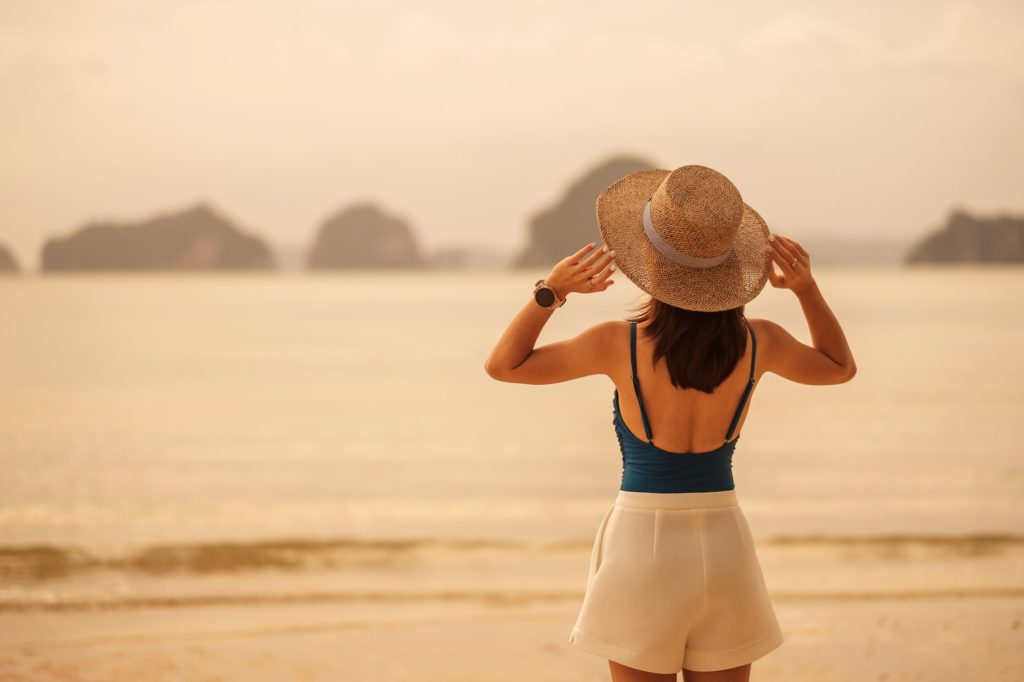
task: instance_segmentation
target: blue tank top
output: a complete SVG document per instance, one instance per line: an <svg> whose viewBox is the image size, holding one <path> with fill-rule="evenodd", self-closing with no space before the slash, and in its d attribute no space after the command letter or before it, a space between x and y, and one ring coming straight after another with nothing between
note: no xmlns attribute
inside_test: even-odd
<svg viewBox="0 0 1024 682"><path fill-rule="evenodd" d="M664 493L689 492L709 492L735 489L732 471L732 456L739 437L729 441L754 384L754 364L756 352L756 338L749 324L752 346L750 376L727 432L723 444L712 451L679 453L662 449L653 444L653 438L642 399L636 368L636 322L631 325L630 349L633 385L637 397L647 441L641 440L629 430L622 418L616 388L613 399L613 422L621 450L623 467L620 489L627 491Z"/></svg>

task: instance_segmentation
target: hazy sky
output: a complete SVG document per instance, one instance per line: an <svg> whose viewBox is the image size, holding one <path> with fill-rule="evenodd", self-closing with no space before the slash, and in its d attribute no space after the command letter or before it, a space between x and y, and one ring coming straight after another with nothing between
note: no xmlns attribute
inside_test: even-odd
<svg viewBox="0 0 1024 682"><path fill-rule="evenodd" d="M570 178L615 152L638 153L667 168L699 162L726 173L775 230L783 234L918 235L938 225L955 204L984 213L1024 208L1024 2L751 2L691 3L675 1L352 2L305 0L71 0L64 2L3 0L0 4L0 241L12 246L23 265L35 268L43 239L97 219L133 220L208 199L230 217L278 244L307 245L324 216L351 202L369 199L412 221L426 250L463 243L519 248L531 213L558 198Z"/></svg>

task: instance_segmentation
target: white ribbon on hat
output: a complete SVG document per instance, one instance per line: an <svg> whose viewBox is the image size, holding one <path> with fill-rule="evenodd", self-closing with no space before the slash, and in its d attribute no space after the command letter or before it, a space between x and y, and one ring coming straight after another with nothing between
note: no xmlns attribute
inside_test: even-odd
<svg viewBox="0 0 1024 682"><path fill-rule="evenodd" d="M699 257L680 252L665 242L656 231L651 218L650 208L651 202L649 198L643 208L643 223L645 232L649 240L661 253L674 262L684 265L697 268L709 268L720 264L725 261L732 251L732 246L723 253L713 257Z"/></svg>

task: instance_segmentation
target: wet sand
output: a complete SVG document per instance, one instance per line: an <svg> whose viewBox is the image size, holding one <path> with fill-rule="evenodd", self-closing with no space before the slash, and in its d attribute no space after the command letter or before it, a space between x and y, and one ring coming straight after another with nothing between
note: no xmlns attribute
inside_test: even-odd
<svg viewBox="0 0 1024 682"><path fill-rule="evenodd" d="M576 615L576 604L568 599L501 606L453 601L398 602L298 603L277 605L107 609L99 611L29 611L0 613L0 677L5 680L102 680L113 682L147 680L263 681L296 680L437 680L445 682L547 680L594 682L608 679L607 661L569 647L566 638ZM754 664L754 680L879 680L1024 680L1024 597L873 598L829 599L778 596L775 605L786 636L785 644Z"/></svg>
<svg viewBox="0 0 1024 682"><path fill-rule="evenodd" d="M581 603L590 549L586 543L539 545L516 543L330 543L301 554L288 545L291 564L263 545L226 555L220 548L213 563L195 561L211 552L176 553L168 564L122 560L86 562L76 569L46 553L28 560L7 558L9 581L0 594L0 679L123 682L146 680L260 681L297 680L436 680L446 682L534 680L596 681L609 679L606 661L570 646L567 639ZM1015 536L964 538L779 538L762 540L757 549L786 642L755 664L753 680L877 681L918 680L1024 680L1024 542Z"/></svg>

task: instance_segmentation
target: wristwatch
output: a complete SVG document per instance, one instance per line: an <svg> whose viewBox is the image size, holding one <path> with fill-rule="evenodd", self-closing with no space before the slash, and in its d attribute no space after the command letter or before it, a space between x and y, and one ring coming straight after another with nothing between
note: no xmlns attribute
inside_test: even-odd
<svg viewBox="0 0 1024 682"><path fill-rule="evenodd" d="M564 305L567 299L559 299L554 289L547 285L542 278L536 282L533 292L534 298L538 305L545 308L556 309Z"/></svg>

